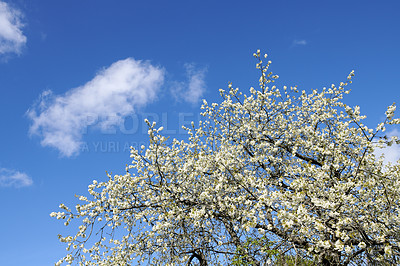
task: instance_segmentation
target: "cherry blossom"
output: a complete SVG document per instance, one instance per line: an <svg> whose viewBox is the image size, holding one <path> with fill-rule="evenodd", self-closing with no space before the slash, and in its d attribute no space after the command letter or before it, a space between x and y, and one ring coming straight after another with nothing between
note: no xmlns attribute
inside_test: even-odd
<svg viewBox="0 0 400 266"><path fill-rule="evenodd" d="M61 203L61 212L53 212L51 216L64 221L66 225L80 224L75 235L59 236L60 241L66 243L68 253L56 264L103 265L195 265L259 265L276 262L284 256L321 263L325 265L360 265L382 261L391 264L400 264L400 162L386 164L374 155L374 148L400 144L398 139L385 137L385 127L400 124L400 119L394 119L395 105L388 106L384 122L374 129L363 124L365 117L358 106L352 107L344 104L343 97L350 92L345 88L352 82L353 72L337 86L307 92L296 87L275 86L278 76L269 71L270 61L263 62L267 57L258 50L254 55L257 61L256 68L260 71L259 88L251 88L246 95L229 83L227 90L220 90L222 102L209 104L205 100L201 108L203 119L196 125L186 128L188 140L169 139L161 133L163 129L146 120L150 144L146 147L131 150L132 163L126 167L125 175L109 175L107 180L93 182L88 188L89 196L79 196L80 203L72 210Z"/></svg>

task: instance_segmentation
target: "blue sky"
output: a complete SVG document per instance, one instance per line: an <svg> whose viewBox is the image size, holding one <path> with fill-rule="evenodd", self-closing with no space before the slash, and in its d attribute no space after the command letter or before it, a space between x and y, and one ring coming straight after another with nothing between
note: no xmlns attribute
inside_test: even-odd
<svg viewBox="0 0 400 266"><path fill-rule="evenodd" d="M65 246L58 242L57 234L69 232L61 223L48 215L57 210L60 203L75 206L74 194L86 194L87 186L93 179L106 180L105 171L120 175L129 161L129 146L139 146L147 141L145 118L164 125L166 133L177 138L186 138L180 127L198 119L202 97L209 102L220 101L218 89L227 87L229 81L246 92L250 86L257 86L258 76L252 54L258 49L269 54L272 63L271 70L280 76L279 85L295 85L306 90L325 87L344 80L353 68L356 75L345 103L361 106L361 112L367 115L367 124L373 128L383 118L386 107L394 102L400 103L400 45L400 1L190 1L106 1L0 0L0 191L1 231L0 255L3 265L51 265L64 255ZM390 152L391 158L399 158L399 149L395 147ZM400 128L390 128L390 134L399 134Z"/></svg>

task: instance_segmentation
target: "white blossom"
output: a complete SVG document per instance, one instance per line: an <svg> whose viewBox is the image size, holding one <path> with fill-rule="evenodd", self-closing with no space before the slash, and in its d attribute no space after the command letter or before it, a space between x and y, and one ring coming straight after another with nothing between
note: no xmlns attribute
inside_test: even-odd
<svg viewBox="0 0 400 266"><path fill-rule="evenodd" d="M76 206L76 213L61 203L62 212L52 212L49 216L63 220L67 226L78 225L77 234L70 236L59 236L60 241L66 243L68 254L57 263L78 263L82 265L129 265L140 263L147 265L186 265L193 263L216 265L269 262L274 263L282 253L302 255L306 261L313 259L319 262L331 260L338 265L363 261L374 265L383 254L388 263L396 264L400 258L400 206L400 167L399 163L386 165L374 155L374 146L396 145L396 139L388 140L383 136L386 127L400 124L400 119L394 118L395 105L391 105L386 112L386 119L374 129L363 124L365 117L358 106L350 107L342 102L343 95L349 92L345 89L354 75L353 70L344 82L326 89L309 91L287 86L271 86L279 77L268 70L271 62L263 63L258 49L254 56L258 60L256 66L260 73L259 88L251 88L247 97L229 83L227 90L220 90L223 102L210 104L205 99L201 108L203 118L198 127L183 128L188 132L188 141L167 138L161 134L162 128L146 120L150 142L147 148L131 149L132 163L126 167L126 173L107 177L104 181L94 181L88 188L89 196L79 196L80 204Z"/></svg>

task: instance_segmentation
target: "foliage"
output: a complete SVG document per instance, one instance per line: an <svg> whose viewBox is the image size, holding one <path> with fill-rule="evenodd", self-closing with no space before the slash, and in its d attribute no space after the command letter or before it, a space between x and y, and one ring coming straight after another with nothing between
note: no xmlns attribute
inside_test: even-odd
<svg viewBox="0 0 400 266"><path fill-rule="evenodd" d="M280 89L272 84L279 77L268 71L270 60L265 64L257 50L257 67L260 71L259 89L251 88L249 95L244 95L230 84L228 91L220 90L223 102L209 105L205 100L202 106L204 118L197 127L186 128L189 141L170 140L161 135L155 124L148 122L149 146L131 150L132 163L123 175L108 176L108 181L102 182L93 181L89 188L90 197L80 196L82 202L74 212L62 204L62 211L50 215L64 220L67 226L72 220L81 223L75 236L58 236L67 246L69 253L58 262L107 265L151 264L156 265L221 265L244 263L259 265L270 260L277 262L278 258L297 259L306 263L314 261L324 265L336 265L390 263L400 263L400 164L384 164L383 157L377 159L373 149L398 143L396 138L385 138L386 125L400 124L400 119L394 119L395 104L388 107L385 120L374 130L361 123L364 118L358 106L353 108L341 102L343 95L349 93L345 88L351 81L353 72L339 85L308 93L284 86Z"/></svg>
<svg viewBox="0 0 400 266"><path fill-rule="evenodd" d="M269 241L265 235L260 238L255 239L248 237L244 243L236 248L236 251L232 261L232 265L257 265L257 261L254 260L255 256L254 251L255 250L261 249L262 253L266 254L267 256L264 255L264 259L268 259L267 260L275 255L279 254L279 251L271 249L270 248L273 244L273 242Z"/></svg>

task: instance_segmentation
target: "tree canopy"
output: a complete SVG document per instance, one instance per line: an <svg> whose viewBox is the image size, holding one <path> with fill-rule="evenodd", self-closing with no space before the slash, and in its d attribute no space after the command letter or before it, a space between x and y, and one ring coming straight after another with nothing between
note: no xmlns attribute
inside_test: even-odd
<svg viewBox="0 0 400 266"><path fill-rule="evenodd" d="M223 102L209 104L204 100L202 107L203 120L187 129L188 140L169 139L161 133L162 129L147 120L150 145L131 150L132 162L122 175L108 175L108 180L101 182L95 181L87 188L90 195L78 197L81 202L72 210L61 203L61 212L53 212L50 216L64 220L66 225L80 223L77 233L70 236L59 236L60 241L67 243L68 254L57 263L74 263L84 265L131 265L262 265L266 263L277 264L282 257L301 265L311 265L315 263L326 265L354 265L388 263L400 263L400 163L384 163L384 158L375 155L374 149L399 144L397 137L388 138L384 135L387 125L400 124L400 119L394 119L395 104L388 107L384 121L375 128L365 126L359 106L351 107L345 104L342 99L354 73L350 73L345 82L320 90L300 91L295 87L278 87L273 84L278 77L268 70L271 62L258 51L254 54L260 74L259 88L251 88L246 95L230 84L227 90L219 90Z"/></svg>

